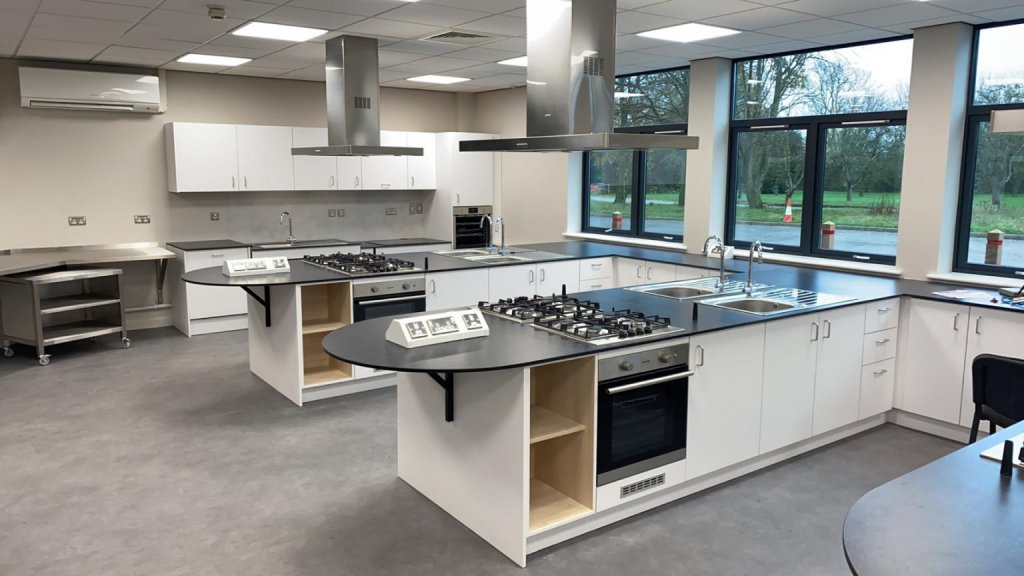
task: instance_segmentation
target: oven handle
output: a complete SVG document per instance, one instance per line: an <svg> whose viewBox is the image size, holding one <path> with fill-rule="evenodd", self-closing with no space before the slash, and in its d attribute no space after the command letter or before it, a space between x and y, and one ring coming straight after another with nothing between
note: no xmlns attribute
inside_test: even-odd
<svg viewBox="0 0 1024 576"><path fill-rule="evenodd" d="M397 302L414 300L425 299L425 295L418 295L414 296L402 297L385 299L363 300L356 301L355 304L361 306L377 304Z"/></svg>
<svg viewBox="0 0 1024 576"><path fill-rule="evenodd" d="M687 371L682 373L672 374L635 383L608 388L605 390L606 394L612 395L624 392L667 382L674 380L688 378L695 375L695 371Z"/></svg>

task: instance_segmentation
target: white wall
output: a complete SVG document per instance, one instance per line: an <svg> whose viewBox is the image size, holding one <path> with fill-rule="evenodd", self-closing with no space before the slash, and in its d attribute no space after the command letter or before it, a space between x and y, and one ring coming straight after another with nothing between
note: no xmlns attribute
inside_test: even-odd
<svg viewBox="0 0 1024 576"><path fill-rule="evenodd" d="M162 126L175 121L308 126L326 125L324 83L172 71L167 72L168 111L160 115L138 115L92 112L33 110L20 107L16 61L0 58L0 230L0 249L228 237L250 242L281 237L276 218L282 209L293 211L299 236L309 238L336 237L352 240L421 235L425 216L409 216L407 202L426 199L429 192L218 193L214 194L176 195L167 192ZM381 101L382 129L418 131L449 131L459 127L458 94L434 91L383 89ZM87 216L87 227L68 227L67 216ZM346 218L328 219L327 207L345 207ZM134 225L134 214L150 214L151 225ZM386 206L399 206L399 216L384 217ZM221 222L210 222L209 211L221 211Z"/></svg>

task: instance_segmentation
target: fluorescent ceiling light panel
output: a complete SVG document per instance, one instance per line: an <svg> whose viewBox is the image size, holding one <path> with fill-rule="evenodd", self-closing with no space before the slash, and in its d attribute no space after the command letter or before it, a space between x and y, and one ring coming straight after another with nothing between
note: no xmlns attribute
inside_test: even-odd
<svg viewBox="0 0 1024 576"><path fill-rule="evenodd" d="M304 42L325 34L328 30L254 21L248 23L232 32L233 35L296 42Z"/></svg>
<svg viewBox="0 0 1024 576"><path fill-rule="evenodd" d="M196 64L222 66L237 66L252 61L248 58L222 56L202 54L194 54L187 54L178 59L177 62L191 64Z"/></svg>
<svg viewBox="0 0 1024 576"><path fill-rule="evenodd" d="M690 23L638 33L638 36L651 38L668 41L686 43L739 34L741 31L725 28L695 23Z"/></svg>
<svg viewBox="0 0 1024 576"><path fill-rule="evenodd" d="M500 61L499 60L498 64L511 66L527 67L527 56L523 56Z"/></svg>
<svg viewBox="0 0 1024 576"><path fill-rule="evenodd" d="M469 78L435 75L425 75L406 79L409 81L414 82L438 84L454 84L469 81Z"/></svg>

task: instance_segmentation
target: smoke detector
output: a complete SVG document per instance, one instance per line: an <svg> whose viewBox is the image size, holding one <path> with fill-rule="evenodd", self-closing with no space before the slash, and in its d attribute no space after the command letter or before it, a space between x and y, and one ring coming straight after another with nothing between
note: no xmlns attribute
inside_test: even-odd
<svg viewBox="0 0 1024 576"><path fill-rule="evenodd" d="M224 7L217 5L208 5L208 15L211 20L220 21L224 20L226 17L226 11Z"/></svg>

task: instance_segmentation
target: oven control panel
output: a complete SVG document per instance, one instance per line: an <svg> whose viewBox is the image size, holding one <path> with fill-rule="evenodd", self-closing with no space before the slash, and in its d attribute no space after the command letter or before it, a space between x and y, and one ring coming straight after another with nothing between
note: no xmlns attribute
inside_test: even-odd
<svg viewBox="0 0 1024 576"><path fill-rule="evenodd" d="M223 261L222 273L230 277L250 276L290 272L290 266L287 258L281 257L268 257L264 258L254 258L230 260Z"/></svg>
<svg viewBox="0 0 1024 576"><path fill-rule="evenodd" d="M412 348L487 336L489 335L489 328L483 315L477 307L453 311L425 314L417 316L392 320L386 333L386 340L407 348Z"/></svg>

